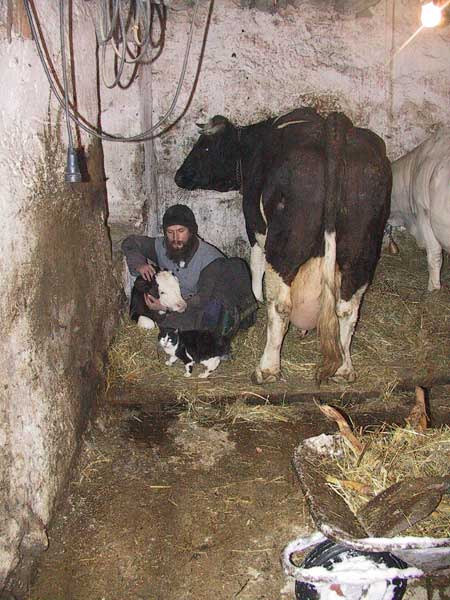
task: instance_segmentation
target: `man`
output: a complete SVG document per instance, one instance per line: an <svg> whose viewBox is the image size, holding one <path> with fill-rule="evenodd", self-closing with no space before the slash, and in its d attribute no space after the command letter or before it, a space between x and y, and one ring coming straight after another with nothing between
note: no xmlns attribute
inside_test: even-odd
<svg viewBox="0 0 450 600"><path fill-rule="evenodd" d="M234 334L239 327L247 327L254 323L257 305L251 289L250 276L245 262L238 258L227 259L217 248L197 237L198 229L194 214L187 205L177 204L168 208L163 217L163 226L164 236L155 238L135 235L127 237L121 245L131 274L149 281L155 276L155 268L149 261L162 269L170 270L178 278L182 295L187 304L185 313L159 313L165 310L159 300L149 294L145 294L145 301L152 314L152 319L156 321L160 327L171 327L183 330L211 330L223 335Z"/></svg>

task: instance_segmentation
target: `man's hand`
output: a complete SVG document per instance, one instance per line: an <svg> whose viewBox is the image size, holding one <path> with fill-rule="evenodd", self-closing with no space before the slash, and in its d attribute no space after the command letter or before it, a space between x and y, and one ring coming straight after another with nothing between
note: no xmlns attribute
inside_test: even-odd
<svg viewBox="0 0 450 600"><path fill-rule="evenodd" d="M159 299L154 298L152 295L148 294L144 294L144 299L147 306L150 310L155 311L165 312L168 310L161 303Z"/></svg>
<svg viewBox="0 0 450 600"><path fill-rule="evenodd" d="M156 272L155 268L152 265L148 264L143 264L136 268L136 269L139 273L145 280L150 281L154 276Z"/></svg>

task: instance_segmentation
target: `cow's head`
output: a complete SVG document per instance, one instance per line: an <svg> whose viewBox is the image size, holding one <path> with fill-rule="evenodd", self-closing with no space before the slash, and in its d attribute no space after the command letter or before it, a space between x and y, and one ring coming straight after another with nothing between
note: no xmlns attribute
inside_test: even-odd
<svg viewBox="0 0 450 600"><path fill-rule="evenodd" d="M239 150L238 131L229 120L222 116L215 116L205 125L197 125L201 130L200 137L187 157L175 175L175 182L179 187L190 190L197 189L205 189L223 192L240 189L239 172Z"/></svg>
<svg viewBox="0 0 450 600"><path fill-rule="evenodd" d="M184 312L187 307L186 301L182 298L178 279L169 271L160 271L155 275L155 279L158 286L159 300L164 307L174 312Z"/></svg>

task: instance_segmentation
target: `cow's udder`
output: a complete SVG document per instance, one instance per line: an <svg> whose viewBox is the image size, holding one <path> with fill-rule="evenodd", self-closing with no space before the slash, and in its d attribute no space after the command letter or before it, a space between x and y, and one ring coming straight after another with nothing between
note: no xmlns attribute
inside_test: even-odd
<svg viewBox="0 0 450 600"><path fill-rule="evenodd" d="M317 257L309 260L300 268L291 286L291 293L292 309L290 317L290 322L299 329L311 330L316 328L319 314L321 287L321 275L322 271L323 257Z"/></svg>

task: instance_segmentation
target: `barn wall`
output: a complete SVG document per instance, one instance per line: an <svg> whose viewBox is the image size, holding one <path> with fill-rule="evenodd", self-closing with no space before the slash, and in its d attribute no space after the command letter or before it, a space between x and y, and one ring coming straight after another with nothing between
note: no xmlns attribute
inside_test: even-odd
<svg viewBox="0 0 450 600"><path fill-rule="evenodd" d="M116 223L127 224L138 229L145 227L145 207L146 203L145 170L144 144L116 143L104 143L105 170L107 182L109 221ZM102 113L101 125L104 131L113 135L130 136L135 135L141 132L141 119L139 86L137 80L127 89L114 88L109 90L102 82L100 86ZM111 83L114 79L110 72L113 57L108 53L106 62L107 82ZM129 76L129 70L126 70L125 79Z"/></svg>
<svg viewBox="0 0 450 600"><path fill-rule="evenodd" d="M423 31L390 62L393 54L419 26L420 3L407 0L391 0L364 3L372 6L357 14L349 10L333 11L331 2L303 1L283 3L286 8L275 11L244 9L234 0L223 0L214 3L199 79L192 100L188 102L195 77L209 4L202 1L197 20L189 67L177 108L178 123L165 135L155 140L156 175L159 194L157 208L150 197L149 214L150 229L168 205L180 200L192 206L198 216L200 234L230 253L244 253L247 247L239 193L185 192L174 186L173 175L197 137L196 123L222 113L237 124L244 125L287 111L300 105L313 105L326 112L332 109L344 110L358 125L370 127L385 139L390 158L394 159L423 140L436 123L449 122L450 112L449 26ZM152 66L153 120L157 120L167 109L174 95L187 39L193 2L171 1L168 17L164 50Z"/></svg>
<svg viewBox="0 0 450 600"><path fill-rule="evenodd" d="M147 232L154 234L158 229L158 224L148 218L149 210L157 211L158 203L158 190L154 166L155 160L153 140L150 136L144 143L104 143L104 158L108 203L108 221L112 226L113 234L118 243L126 234ZM135 73L133 65L125 65L119 84L111 88L114 77L114 55L109 46L105 58L99 53L100 72L104 71L105 76L101 78L99 89L101 108L101 124L104 131L110 134L129 138L150 129L153 123L152 98L152 64L140 64ZM161 26L157 15L153 17L152 24L152 38L155 44L160 34ZM94 21L98 24L100 13L98 10L93 12Z"/></svg>
<svg viewBox="0 0 450 600"><path fill-rule="evenodd" d="M82 136L81 141L85 148L89 182L69 186L63 180L66 158L66 131L61 111L52 96L27 29L20 24L22 2L0 3L0 140L0 323L0 593L4 585L19 587L28 574L32 559L47 546L46 528L69 472L81 433L96 398L104 386L104 358L117 316L117 287L112 276L110 243L106 224L106 195L101 144ZM73 1L77 101L80 110L95 124L98 117L97 76L95 62L95 37L84 2ZM59 44L58 3L35 1L51 55L59 66Z"/></svg>

